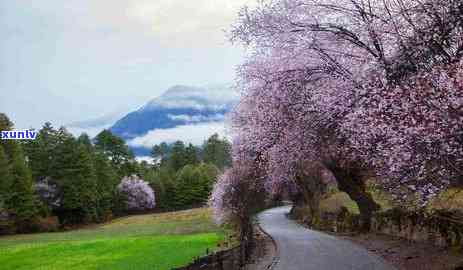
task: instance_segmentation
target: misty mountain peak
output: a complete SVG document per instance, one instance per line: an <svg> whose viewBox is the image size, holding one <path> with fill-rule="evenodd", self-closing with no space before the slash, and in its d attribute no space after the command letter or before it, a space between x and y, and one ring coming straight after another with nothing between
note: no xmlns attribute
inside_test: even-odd
<svg viewBox="0 0 463 270"><path fill-rule="evenodd" d="M200 110L209 109L224 109L237 102L239 95L230 87L225 85L206 87L196 87L181 85L177 85L170 88L160 96L152 100L143 107L142 110L148 110L157 109L160 107L173 109L184 108L182 109L188 108Z"/></svg>
<svg viewBox="0 0 463 270"><path fill-rule="evenodd" d="M208 123L223 123L225 116L239 100L239 96L230 86L222 85L217 85L205 87L196 87L181 85L177 85L170 88L161 95L153 99L139 109L126 115L116 122L111 128L114 133L122 137L128 141L144 136L151 131L158 130L167 130L183 126L184 127L190 125L196 126ZM138 155L149 154L149 149L145 148L132 148Z"/></svg>

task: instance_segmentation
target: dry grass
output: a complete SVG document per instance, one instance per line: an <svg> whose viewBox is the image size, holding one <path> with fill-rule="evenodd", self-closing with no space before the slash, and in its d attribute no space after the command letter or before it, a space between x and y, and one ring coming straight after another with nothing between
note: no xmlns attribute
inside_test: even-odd
<svg viewBox="0 0 463 270"><path fill-rule="evenodd" d="M458 189L454 188L446 191L442 193L429 204L428 207L431 210L444 210L442 209L451 210L463 210L463 189Z"/></svg>
<svg viewBox="0 0 463 270"><path fill-rule="evenodd" d="M342 192L338 192L333 194L327 198L321 201L320 207L323 212L328 212L333 213L338 212L342 208L340 207L345 207L352 213L359 214L359 210L357 204L352 200L349 197L346 193Z"/></svg>

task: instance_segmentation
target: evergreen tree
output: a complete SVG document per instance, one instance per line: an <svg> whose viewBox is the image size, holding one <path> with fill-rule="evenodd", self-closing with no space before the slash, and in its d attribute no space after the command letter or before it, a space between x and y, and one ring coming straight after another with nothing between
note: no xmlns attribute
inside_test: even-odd
<svg viewBox="0 0 463 270"><path fill-rule="evenodd" d="M24 147L29 164L31 168L33 178L36 182L44 179L53 175L54 169L55 160L60 157L55 153L57 146L62 140L65 134L61 133L54 129L52 125L47 121L39 132L36 140L32 140L25 142Z"/></svg>
<svg viewBox="0 0 463 270"><path fill-rule="evenodd" d="M201 193L202 191L201 196L203 198L209 198L209 196L212 191L213 187L220 172L218 168L214 165L212 164L204 163L202 164L196 168L197 171L200 176L201 188L202 186Z"/></svg>
<svg viewBox="0 0 463 270"><path fill-rule="evenodd" d="M56 165L56 171L54 177L56 179L63 194L63 198L61 206L58 212L60 219L65 223L72 223L91 222L97 220L97 207L98 199L97 178L91 154L85 146L79 144L71 135L59 145L57 152L60 158Z"/></svg>
<svg viewBox="0 0 463 270"><path fill-rule="evenodd" d="M98 199L97 197L98 205L98 217L99 221L103 221L108 219L112 214L112 210L114 206L114 198L118 181L118 177L111 165L108 159L104 155L100 153L96 153L94 157L94 162L96 175L97 185Z"/></svg>
<svg viewBox="0 0 463 270"><path fill-rule="evenodd" d="M149 183L152 188L156 191L156 206L158 207L165 208L163 204L163 201L165 193L165 189L163 181L161 179L160 175L160 171L158 168L154 168L147 166L149 167L141 167L143 168L140 174L142 179L143 179Z"/></svg>
<svg viewBox="0 0 463 270"><path fill-rule="evenodd" d="M175 200L178 208L185 208L190 206L194 203L198 193L196 181L198 180L193 166L190 165L186 165L178 172L176 177L175 196Z"/></svg>
<svg viewBox="0 0 463 270"><path fill-rule="evenodd" d="M175 172L173 171L168 167L161 167L157 173L160 184L161 186L162 184L163 189L162 193L158 194L162 197L159 198L160 203L159 206L167 210L172 210L176 207L175 194Z"/></svg>
<svg viewBox="0 0 463 270"><path fill-rule="evenodd" d="M151 153L151 157L152 156L154 160L159 160L159 163L162 164L165 162L169 153L169 147L165 142L161 143L161 144L153 146Z"/></svg>
<svg viewBox="0 0 463 270"><path fill-rule="evenodd" d="M231 147L230 143L225 139L220 139L218 134L214 134L204 143L203 148L203 154L202 152L204 162L213 164L221 170L231 165L231 154L230 156Z"/></svg>
<svg viewBox="0 0 463 270"><path fill-rule="evenodd" d="M22 231L29 226L29 222L37 215L37 205L36 195L34 191L31 172L27 166L22 150L18 144L14 144L14 152L10 154L11 182L9 186L9 196L6 204L9 210L13 213L17 227Z"/></svg>
<svg viewBox="0 0 463 270"><path fill-rule="evenodd" d="M176 180L175 197L178 207L183 208L187 208L197 206L206 202L208 198L211 189L211 185L213 181L210 177L209 172L202 169L206 168L201 166L186 165L177 173Z"/></svg>
<svg viewBox="0 0 463 270"><path fill-rule="evenodd" d="M133 162L134 156L132 152L129 148L125 143L123 139L115 135L109 130L104 130L98 134L95 139L95 145L97 149L101 151L109 157L113 166L119 170L120 174L128 175L133 172L126 170L133 170Z"/></svg>
<svg viewBox="0 0 463 270"><path fill-rule="evenodd" d="M177 171L184 167L187 163L187 158L185 146L183 142L181 141L176 141L173 145L171 151L169 159L169 167L173 169L175 171Z"/></svg>
<svg viewBox="0 0 463 270"><path fill-rule="evenodd" d="M8 160L11 160L10 153L12 153L14 150L15 141L7 140L0 140L0 145L2 145ZM1 113L0 114L0 131L7 131L12 129L13 128L13 124L5 114Z"/></svg>
<svg viewBox="0 0 463 270"><path fill-rule="evenodd" d="M185 151L186 160L186 164L195 165L199 163L199 156L197 147L196 147L190 143L186 148Z"/></svg>
<svg viewBox="0 0 463 270"><path fill-rule="evenodd" d="M12 130L13 124L6 115L7 114L1 113L0 114L0 131Z"/></svg>
<svg viewBox="0 0 463 270"><path fill-rule="evenodd" d="M86 147L89 152L93 152L93 146L90 138L87 133L83 133L77 138L77 142L85 147Z"/></svg>
<svg viewBox="0 0 463 270"><path fill-rule="evenodd" d="M23 231L29 226L30 222L37 214L37 209L35 204L37 203L36 197L33 186L31 172L26 163L26 160L21 145L15 141L11 140L0 140L0 174L3 174L5 178L3 178L0 182L4 197L4 207L14 219L14 222L18 230ZM0 130L12 130L13 124L5 114L0 114Z"/></svg>
<svg viewBox="0 0 463 270"><path fill-rule="evenodd" d="M0 145L0 204L6 207L5 204L6 199L9 194L9 187L11 183L11 174L8 160L2 145Z"/></svg>

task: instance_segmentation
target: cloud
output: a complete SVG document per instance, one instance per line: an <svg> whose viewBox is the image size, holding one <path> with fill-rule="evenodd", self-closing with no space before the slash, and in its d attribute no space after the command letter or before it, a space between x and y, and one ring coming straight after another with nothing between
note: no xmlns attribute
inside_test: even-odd
<svg viewBox="0 0 463 270"><path fill-rule="evenodd" d="M0 1L0 34L2 41L0 45L0 108L12 118L19 127L39 127L45 120L60 125L108 113L121 108L128 110L160 94L164 89L177 84L193 84L197 85L232 81L235 73L235 66L240 63L244 54L241 48L229 44L223 32L233 21L241 5L255 0L88 0Z"/></svg>
<svg viewBox="0 0 463 270"><path fill-rule="evenodd" d="M224 122L210 122L212 123L207 123L191 125L184 125L178 126L174 128L168 129L156 129L149 132L146 135L139 137L133 139L128 142L128 145L134 147L141 147L150 148L154 145L159 144L163 142L171 143L179 140L196 145L200 145L209 137L214 133L218 133L222 137L227 137L227 134Z"/></svg>
<svg viewBox="0 0 463 270"><path fill-rule="evenodd" d="M83 133L85 133L91 137L95 137L97 135L102 131L111 127L111 125L103 125L105 126L86 127L67 126L66 128L69 132L75 136L79 136Z"/></svg>
<svg viewBox="0 0 463 270"><path fill-rule="evenodd" d="M156 162L156 160L151 157L147 156L139 156L135 157L136 161L141 162L145 161L146 162L149 164L155 164Z"/></svg>
<svg viewBox="0 0 463 270"><path fill-rule="evenodd" d="M237 13L242 6L257 2L254 0L197 0L193 1L175 0L159 0L155 1L149 0L132 1L126 13L130 19L150 27L153 32L160 37L161 41L168 42L177 42L181 45L184 41L188 44L199 41L205 43L218 42L225 43L223 30L227 28L233 21Z"/></svg>
<svg viewBox="0 0 463 270"><path fill-rule="evenodd" d="M210 116L196 115L190 115L182 114L178 115L168 114L168 118L172 120L184 121L190 123L205 122L220 121L225 119L225 115L223 114L215 114Z"/></svg>

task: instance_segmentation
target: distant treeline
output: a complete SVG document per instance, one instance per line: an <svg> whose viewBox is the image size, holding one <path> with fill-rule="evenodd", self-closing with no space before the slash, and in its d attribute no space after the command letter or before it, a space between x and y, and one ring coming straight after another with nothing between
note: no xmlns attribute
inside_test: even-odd
<svg viewBox="0 0 463 270"><path fill-rule="evenodd" d="M200 147L178 141L170 145L163 143L153 148L153 157L156 163L138 162L124 140L105 130L92 139L85 133L76 138L64 128L54 129L50 123L46 123L39 131L36 139L26 141L0 140L0 234L10 233L58 230L70 226L107 221L113 217L128 214L132 208L127 206L128 196L139 196L139 194L122 194L121 179L132 179L125 176L135 176L145 182L154 190L157 211L181 209L202 205L206 202L217 175L223 168L230 165L230 143L214 134ZM13 124L6 115L0 113L0 130L12 130Z"/></svg>

